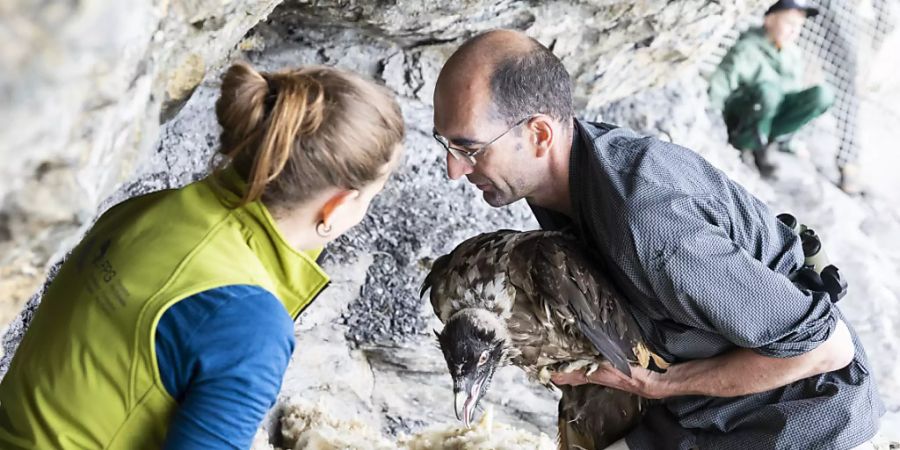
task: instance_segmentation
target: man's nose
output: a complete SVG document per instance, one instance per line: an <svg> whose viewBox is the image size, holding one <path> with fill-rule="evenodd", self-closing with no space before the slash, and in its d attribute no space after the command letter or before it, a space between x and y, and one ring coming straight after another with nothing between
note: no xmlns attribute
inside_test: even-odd
<svg viewBox="0 0 900 450"><path fill-rule="evenodd" d="M467 163L456 158L448 152L446 156L447 160L447 173L449 178L453 180L457 180L473 171L473 167Z"/></svg>

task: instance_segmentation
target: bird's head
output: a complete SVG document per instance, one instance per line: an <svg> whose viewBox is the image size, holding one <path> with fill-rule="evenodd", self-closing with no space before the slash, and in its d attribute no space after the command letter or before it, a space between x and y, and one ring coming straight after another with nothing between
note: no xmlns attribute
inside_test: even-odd
<svg viewBox="0 0 900 450"><path fill-rule="evenodd" d="M481 399L487 392L496 369L508 363L508 342L506 329L499 317L487 310L475 308L466 308L451 316L440 333L435 332L452 378L455 397L454 406L457 418L463 420L467 428L471 422L474 412Z"/></svg>

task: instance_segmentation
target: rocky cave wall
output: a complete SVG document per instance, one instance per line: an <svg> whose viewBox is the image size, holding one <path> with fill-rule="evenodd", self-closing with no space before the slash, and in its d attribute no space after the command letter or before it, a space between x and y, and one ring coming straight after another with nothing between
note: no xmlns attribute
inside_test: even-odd
<svg viewBox="0 0 900 450"><path fill-rule="evenodd" d="M761 9L762 0L712 1L708 0L472 1L427 0L319 1L289 0L247 36L247 32L282 2L278 0L171 0L51 2L12 1L0 5L0 36L5 37L0 56L0 124L0 154L5 162L0 171L0 322L6 325L44 278L48 264L60 258L75 242L98 211L98 207L124 184L154 170L154 158L159 157L160 124L173 117L203 79L212 84L223 63L241 55L268 55L260 64L271 68L308 62L334 64L354 68L384 83L404 99L411 128L410 153L425 151L418 132L428 127L431 90L439 66L460 40L477 32L497 27L521 28L553 49L573 73L578 106L592 112L607 102L663 82L692 67L739 17ZM168 141L162 151L173 163L167 182L154 187L171 186L187 180L179 175L201 171L204 155L180 151ZM296 47L294 54L281 48L289 43Z"/></svg>
<svg viewBox="0 0 900 450"><path fill-rule="evenodd" d="M492 210L468 184L449 182L444 173L444 155L431 139L431 93L440 65L464 37L495 27L519 28L554 49L572 73L581 117L605 119L693 148L765 200L785 210L803 211L827 231L847 237L847 245L832 255L850 261L871 305L848 314L861 328L870 354L887 356L900 347L894 328L900 324L898 312L885 305L900 288L895 281L870 274L900 267L894 252L880 252L866 235L887 237L894 230L885 217L853 204L831 188L804 179L781 186L788 193L811 188L813 193L782 196L741 163L726 144L720 121L704 112L705 86L695 67L736 18L761 11L766 1L649 0L521 1L284 1L241 2L224 0L192 2L147 1L137 4L97 0L39 7L17 3L0 7L8 26L0 31L22 39L23 46L0 52L0 92L3 96L0 154L5 160L0 188L0 302L7 304L0 325L22 310L9 326L4 341L3 373L40 297L36 294L23 310L19 305L45 280L45 267L61 258L99 211L130 196L185 184L205 174L219 134L212 112L222 66L239 58L269 70L309 63L334 65L355 70L383 83L398 95L408 127L405 160L362 224L329 248L325 264L335 283L297 323L298 354L285 379L282 398L303 397L321 402L330 411L361 419L390 434L453 420L449 379L429 331L436 325L432 314L415 295L430 260L472 234L499 228L529 228L535 226L523 204ZM498 419L535 431L552 432L555 395L545 390L528 388L517 370L502 371L487 401L497 406ZM875 366L882 381L900 370L894 359L886 357ZM895 411L900 409L900 399L889 383L883 391ZM819 210L809 209L816 201L830 206Z"/></svg>
<svg viewBox="0 0 900 450"><path fill-rule="evenodd" d="M705 0L470 1L430 0L321 1L153 0L130 2L90 0L79 2L13 2L0 6L5 43L0 54L0 124L0 153L4 160L0 180L0 326L10 321L4 342L1 376L39 300L39 293L21 307L100 211L130 196L184 184L203 175L216 145L218 130L211 112L222 67L233 59L247 59L265 70L311 63L335 65L355 70L389 86L400 99L408 127L405 164L373 206L366 222L330 248L327 263L336 283L298 324L299 347L305 355L285 380L285 397L311 391L390 432L450 419L450 408L416 408L420 401L444 405L443 390L428 390L430 385L444 384L446 375L428 333L433 320L415 294L429 260L474 233L499 228L527 228L535 225L522 204L497 210L487 207L469 185L445 180L442 152L431 141L431 95L439 67L462 39L497 26L521 29L552 48L573 74L577 106L593 119L607 103L689 73L739 17L762 10L764 0L721 2ZM538 430L550 426L553 395L543 391L496 389L492 402L505 406L498 417ZM521 385L521 375L513 371L501 375L497 385Z"/></svg>
<svg viewBox="0 0 900 450"><path fill-rule="evenodd" d="M70 248L80 234L79 229L95 216L99 204L125 180L133 179L142 156L156 146L160 122L172 117L210 70L217 69L248 31L273 10L280 0L237 1L219 0L110 0L50 1L13 0L0 3L0 155L0 270L0 324L5 326L44 278L46 265Z"/></svg>

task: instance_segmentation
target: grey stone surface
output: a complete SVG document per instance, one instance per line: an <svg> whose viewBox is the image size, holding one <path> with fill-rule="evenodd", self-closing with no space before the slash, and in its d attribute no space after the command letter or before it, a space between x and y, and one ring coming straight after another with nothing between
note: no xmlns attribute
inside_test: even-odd
<svg viewBox="0 0 900 450"><path fill-rule="evenodd" d="M0 3L0 158L0 287L0 324L6 324L44 276L47 262L57 259L72 245L80 227L92 219L100 202L123 182L134 179L138 161L156 145L160 121L173 116L210 69L216 69L251 27L265 17L281 0L125 0L44 1L10 0Z"/></svg>
<svg viewBox="0 0 900 450"><path fill-rule="evenodd" d="M0 280L0 323L6 323L43 277L47 263L59 258L94 216L101 201L145 169L144 164L159 138L159 122L173 117L207 73L216 73L231 51L283 46L284 40L307 45L308 56L289 61L270 58L272 65L318 60L375 74L400 95L429 104L438 67L459 40L493 27L522 28L559 54L576 79L577 104L590 109L645 88L660 84L693 66L740 15L760 10L766 0L717 1L705 0L638 0L469 1L435 0L418 1L292 0L284 3L267 26L259 27L249 39L240 38L281 0L180 1L176 0L37 2L14 0L0 5L0 38L8 44L0 47L0 151L5 163L0 169ZM195 163L176 156L170 165L179 173Z"/></svg>
<svg viewBox="0 0 900 450"><path fill-rule="evenodd" d="M758 10L763 1L550 1L546 2L486 1L315 1L288 0L244 39L231 57L245 58L264 70L314 63L350 68L383 83L398 94L408 128L404 163L375 202L364 222L329 248L325 264L336 280L297 323L298 348L281 392L286 400L295 396L324 401L329 410L364 420L392 434L452 420L450 383L429 330L439 325L416 292L431 260L477 232L505 228L530 228L536 226L524 205L490 209L470 185L446 180L443 153L431 140L431 92L440 65L464 37L497 26L518 27L554 48L574 75L581 116L618 123L692 148L779 210L792 210L818 225L826 237L841 236L831 253L834 259L846 261L858 292L843 306L868 347L885 397L896 418L900 413L895 379L900 370L896 360L899 286L890 275L900 268L898 238L900 220L875 200L853 201L816 176L812 166L787 159L797 176L772 185L761 182L728 145L719 119L705 110L705 86L693 70L694 63L736 16ZM53 160L80 161L58 168L54 163L39 170L47 183L78 198L52 193L27 200L29 207L44 209L39 214L3 206L0 226L46 216L59 227L0 229L9 247L43 255L27 263L41 267L50 254L62 255L79 236L75 223L87 223L100 211L128 197L187 183L205 174L216 148L219 131L212 112L224 55L230 36L210 41L174 38L164 33L157 44L171 53L165 65L148 53L144 90L114 91L99 108L107 122L72 105L60 110L66 120L90 120L99 131L73 137L71 131L43 133L24 126L21 136L47 135L38 144ZM534 431L555 432L555 394L527 384L519 372L511 368L498 375L488 401L496 406L499 419ZM188 80L171 84L176 97L197 80L189 49L213 45L219 57L206 58L206 74L185 105L156 134L154 122L160 113L172 114L178 106L162 111L164 79ZM197 30L221 30L231 26L227 14L210 14L208 9L235 2L210 2L170 5ZM38 293L11 324L3 342L6 356L0 364L2 374L40 298ZM31 168L11 174L10 193L34 177ZM87 177L90 195L80 193L65 177ZM7 135L0 134L0 156L15 152ZM34 81L17 81L16 89L35 89ZM125 130L121 142L108 138L112 130ZM91 85L67 85L67 89L93 90Z"/></svg>

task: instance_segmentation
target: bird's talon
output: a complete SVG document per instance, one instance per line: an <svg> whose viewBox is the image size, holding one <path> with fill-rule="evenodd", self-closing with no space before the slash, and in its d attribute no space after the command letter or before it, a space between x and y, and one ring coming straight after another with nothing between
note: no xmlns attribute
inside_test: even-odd
<svg viewBox="0 0 900 450"><path fill-rule="evenodd" d="M538 380L541 384L546 385L550 384L551 378L551 371L545 366L539 370L538 375Z"/></svg>
<svg viewBox="0 0 900 450"><path fill-rule="evenodd" d="M590 366L591 362L584 360L576 360L576 361L565 363L562 366L560 370L563 373L572 373L574 372Z"/></svg>
<svg viewBox="0 0 900 450"><path fill-rule="evenodd" d="M651 353L650 356L654 363L659 369L664 370L666 370L672 365L660 356L655 353Z"/></svg>

